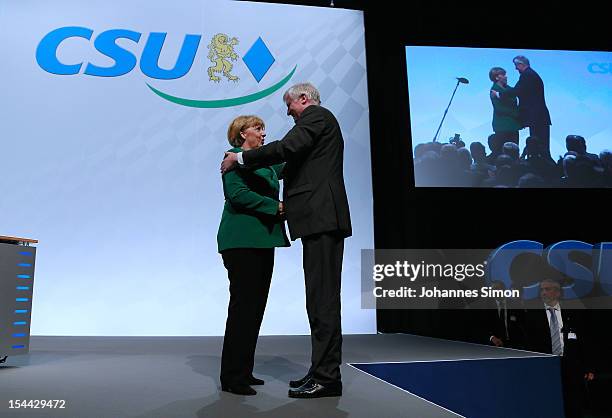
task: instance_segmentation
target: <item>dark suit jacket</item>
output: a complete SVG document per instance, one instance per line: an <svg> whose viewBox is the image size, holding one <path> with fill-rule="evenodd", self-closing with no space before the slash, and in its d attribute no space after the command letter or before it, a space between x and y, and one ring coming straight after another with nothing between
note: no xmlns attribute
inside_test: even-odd
<svg viewBox="0 0 612 418"><path fill-rule="evenodd" d="M471 314L468 319L470 326L470 330L471 342L490 345L493 344L490 338L494 336L503 340L505 347L520 349L524 349L524 342L523 317L524 309L516 309L511 301L506 301L507 327L507 331L508 335L506 335L506 326L504 320L504 311L502 308L500 316L494 299L488 298L484 298L474 304L470 304L470 309L468 310Z"/></svg>
<svg viewBox="0 0 612 418"><path fill-rule="evenodd" d="M521 325L522 319L522 310L511 309L511 303L507 301L506 312L502 309L498 314L497 306L494 301L491 301L489 310L483 311L484 317L482 321L486 331L482 335L486 337L488 343L490 343L490 337L495 336L503 340L504 347L517 348L523 348L524 344L524 332ZM507 336L506 333L506 326L504 316L507 315Z"/></svg>
<svg viewBox="0 0 612 418"><path fill-rule="evenodd" d="M523 127L544 126L551 125L550 115L545 102L544 89L543 81L540 77L531 67L527 67L521 74L514 88L509 88L503 92L499 92L501 100L509 96L515 96L519 98L519 117Z"/></svg>
<svg viewBox="0 0 612 418"><path fill-rule="evenodd" d="M284 182L283 200L285 204L288 226L292 240L324 232L338 232L346 238L352 234L349 208L343 176L343 155L344 143L339 124L333 114L325 108L317 105L310 105L304 110L294 126L281 140L271 142L257 149L243 152L243 160L246 168L287 162L282 175Z"/></svg>
<svg viewBox="0 0 612 418"><path fill-rule="evenodd" d="M591 362L591 346L590 337L586 328L583 317L582 312L575 310L565 309L561 305L561 315L563 322L563 335L564 349L563 360L577 371L591 371L593 368ZM525 327L527 339L526 350L552 354L552 346L550 334L550 329L546 311L542 305L542 309L530 309L525 312ZM569 339L570 332L576 334L577 339Z"/></svg>
<svg viewBox="0 0 612 418"><path fill-rule="evenodd" d="M561 377L563 393L565 416L569 418L576 418L582 416L581 412L583 400L584 382L584 373L594 371L592 347L583 317L584 311L565 309L561 305L561 315L563 322L563 330L564 352L561 358ZM552 353L552 348L549 325L545 308L538 309L526 310L526 326L528 330L528 345L527 349L539 352ZM576 333L577 339L568 338L569 333Z"/></svg>

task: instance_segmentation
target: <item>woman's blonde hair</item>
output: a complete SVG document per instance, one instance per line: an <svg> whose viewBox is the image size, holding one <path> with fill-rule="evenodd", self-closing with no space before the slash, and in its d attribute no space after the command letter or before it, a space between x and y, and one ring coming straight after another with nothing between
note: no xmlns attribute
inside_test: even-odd
<svg viewBox="0 0 612 418"><path fill-rule="evenodd" d="M262 119L257 116L253 115L242 115L235 118L229 125L227 134L228 140L231 146L238 147L243 146L244 140L240 134L240 133L249 128L259 126L265 129L265 124Z"/></svg>
<svg viewBox="0 0 612 418"><path fill-rule="evenodd" d="M496 82L497 80L497 76L500 75L506 74L506 70L500 67L494 67L490 69L489 73L489 77L492 82Z"/></svg>

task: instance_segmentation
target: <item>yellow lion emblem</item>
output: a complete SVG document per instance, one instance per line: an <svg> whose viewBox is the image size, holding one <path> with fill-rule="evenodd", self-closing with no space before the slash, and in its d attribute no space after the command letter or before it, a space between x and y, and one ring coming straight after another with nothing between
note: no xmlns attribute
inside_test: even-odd
<svg viewBox="0 0 612 418"><path fill-rule="evenodd" d="M215 64L207 69L210 81L220 82L220 77L215 75L215 73L222 73L227 79L236 82L240 78L230 73L234 65L228 60L236 61L238 57L233 48L233 46L238 44L238 39L234 37L228 40L228 35L220 33L214 36L208 46L209 52L207 57Z"/></svg>

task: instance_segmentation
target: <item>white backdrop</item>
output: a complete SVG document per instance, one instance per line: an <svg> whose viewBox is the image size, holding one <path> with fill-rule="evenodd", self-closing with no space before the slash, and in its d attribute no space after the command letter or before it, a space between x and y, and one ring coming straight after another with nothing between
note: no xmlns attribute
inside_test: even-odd
<svg viewBox="0 0 612 418"><path fill-rule="evenodd" d="M257 114L267 122L268 140L279 139L293 124L282 101L282 92L293 83L308 80L320 87L323 104L338 116L346 141L345 174L355 235L346 242L343 281L343 330L346 334L375 332L375 311L360 309L360 248L373 248L372 201L363 15L360 11L242 2L183 1L179 3L111 0L42 2L42 1L3 2L0 18L2 101L0 139L3 173L0 179L0 234L39 238L31 334L46 335L222 335L229 295L227 276L216 248L216 234L224 202L218 165L228 145L226 137L227 124L238 114ZM138 43L122 38L116 43L139 59L151 31L167 33L158 66L172 69L186 34L202 35L192 69L183 77L171 81L146 77L137 65L130 73L112 78L83 75L88 62L105 67L114 61L95 50L94 41L99 34L110 29L128 29L142 34ZM305 308L300 241L295 241L289 249L277 249L273 282L262 330L263 334L309 334ZM48 32L71 25L92 29L91 39L71 38L61 43L56 52L60 63L83 64L78 75L56 75L43 70L36 60L36 48ZM288 84L270 96L246 105L217 109L188 108L159 98L145 83L171 95L200 100L232 98L258 92L278 82L297 65L297 71ZM239 57L232 71L241 80L212 83L208 78L208 44L215 33L225 33L240 40L234 48ZM258 84L242 58L260 36L276 60Z"/></svg>

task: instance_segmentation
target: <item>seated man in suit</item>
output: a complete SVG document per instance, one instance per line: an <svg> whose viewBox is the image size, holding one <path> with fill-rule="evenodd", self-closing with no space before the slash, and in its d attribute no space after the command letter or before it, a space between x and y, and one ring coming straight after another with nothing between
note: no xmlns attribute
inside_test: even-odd
<svg viewBox="0 0 612 418"><path fill-rule="evenodd" d="M525 312L525 325L527 337L526 349L561 356L561 373L565 414L567 418L582 417L582 412L584 380L593 380L594 376L591 367L587 365L589 358L586 354L589 348L588 338L580 311L561 308L561 287L559 282L551 279L545 279L540 282L540 298L544 308L535 306Z"/></svg>
<svg viewBox="0 0 612 418"><path fill-rule="evenodd" d="M482 312L484 315L482 323L485 328L485 333L488 339L488 343L497 347L518 348L522 348L524 341L523 331L519 325L521 311L513 308L513 303L505 298L496 298L490 301L490 308ZM503 282L499 281L494 281L490 286L495 290L504 290L505 286Z"/></svg>

